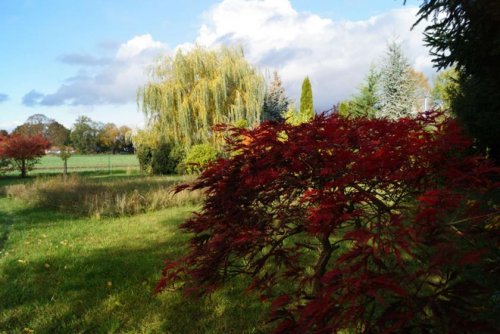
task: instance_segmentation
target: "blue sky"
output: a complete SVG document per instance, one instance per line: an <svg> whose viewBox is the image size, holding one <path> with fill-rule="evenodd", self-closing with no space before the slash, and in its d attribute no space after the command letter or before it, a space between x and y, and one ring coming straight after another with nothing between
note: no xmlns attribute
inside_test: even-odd
<svg viewBox="0 0 500 334"><path fill-rule="evenodd" d="M0 82L0 128L12 129L34 113L42 113L70 127L79 115L85 114L95 120L141 127L143 119L134 102L136 89L145 82L144 68L158 55L171 54L179 48L188 48L196 43L210 47L220 44L243 44L250 60L266 74L275 69L280 72L289 96L296 99L301 79L308 74L311 78L318 108L324 108L352 94L371 63L376 62L383 54L385 42L395 38L402 42L414 67L431 76L432 71L426 49L421 44L421 29L410 30L419 1L410 1L403 7L403 0L334 0L322 1L300 0L226 0L220 1L100 0L0 0Z"/></svg>

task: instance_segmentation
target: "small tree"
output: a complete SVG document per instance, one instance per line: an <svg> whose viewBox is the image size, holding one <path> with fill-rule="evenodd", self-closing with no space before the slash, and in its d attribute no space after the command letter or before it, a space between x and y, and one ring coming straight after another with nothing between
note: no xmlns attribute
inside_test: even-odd
<svg viewBox="0 0 500 334"><path fill-rule="evenodd" d="M394 42L388 45L386 56L381 66L381 85L380 90L381 108L376 117L394 119L404 117L411 117L415 116L416 110L416 83L410 73L411 69L408 60L404 54L401 47L398 43Z"/></svg>
<svg viewBox="0 0 500 334"><path fill-rule="evenodd" d="M286 95L280 78L276 70L273 75L273 80L270 85L265 95L262 114L263 120L279 121L283 121L283 115L288 111L289 101Z"/></svg>
<svg viewBox="0 0 500 334"><path fill-rule="evenodd" d="M306 119L308 120L313 118L315 114L314 110L312 89L310 81L308 77L306 77L303 82L302 84L302 88L300 102L300 113L301 119Z"/></svg>
<svg viewBox="0 0 500 334"><path fill-rule="evenodd" d="M70 147L64 146L60 148L59 158L60 157L63 161L63 178L65 182L67 179L67 162L70 157L71 157L72 153L72 148Z"/></svg>
<svg viewBox="0 0 500 334"><path fill-rule="evenodd" d="M490 180L498 177L499 170L480 157L466 155L472 142L464 136L453 119L442 120L442 115L426 113L413 119L405 118L398 120L317 116L312 121L295 126L285 123L264 123L255 130L234 129L228 144L231 152L239 152L210 165L193 185L178 188L205 189L206 200L202 210L183 224L181 228L192 235L188 254L177 261L167 262L158 291L169 285L183 283L184 292L204 294L212 292L233 276L244 275L253 279L248 288L271 300L271 319L278 321L274 333L471 333L494 332L496 301L492 296L498 292L498 207L482 199L498 185Z"/></svg>
<svg viewBox="0 0 500 334"><path fill-rule="evenodd" d="M45 155L45 150L50 146L49 142L40 135L30 136L24 136L15 134L0 142L0 157L10 159L20 171L23 178L27 176L27 172L31 170L41 156Z"/></svg>

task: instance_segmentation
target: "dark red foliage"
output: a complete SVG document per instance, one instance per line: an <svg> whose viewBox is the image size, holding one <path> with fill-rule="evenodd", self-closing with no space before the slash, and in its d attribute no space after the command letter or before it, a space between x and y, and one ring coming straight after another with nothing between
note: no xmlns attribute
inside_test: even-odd
<svg viewBox="0 0 500 334"><path fill-rule="evenodd" d="M207 197L202 210L182 225L182 229L193 234L189 253L178 261L167 263L157 290L176 284L182 284L184 291L201 295L213 291L232 275L250 275L254 280L249 288L272 300L270 319L277 322L274 333L335 333L345 329L361 333L449 333L494 331L493 316L495 300L492 289L498 281L498 207L484 200L499 186L492 181L500 172L482 158L465 155L472 142L463 136L455 121L430 112L415 119L387 120L347 119L336 116L318 116L310 122L297 126L280 123L265 123L253 130L229 129L232 133L228 140L228 158L221 158L206 169L189 189L205 189Z"/></svg>
<svg viewBox="0 0 500 334"><path fill-rule="evenodd" d="M17 135L15 134L8 137L4 137L0 138L0 158L13 160L20 171L22 178L26 176L28 171L36 161L40 157L45 154L45 149L49 148L49 142L40 135L30 136Z"/></svg>

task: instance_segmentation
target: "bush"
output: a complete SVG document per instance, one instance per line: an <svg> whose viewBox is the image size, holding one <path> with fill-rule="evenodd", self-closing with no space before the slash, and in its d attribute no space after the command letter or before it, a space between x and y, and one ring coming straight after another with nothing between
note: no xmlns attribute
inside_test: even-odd
<svg viewBox="0 0 500 334"><path fill-rule="evenodd" d="M213 147L207 144L193 145L180 165L178 170L191 174L196 173L200 173L208 164L216 159L218 154L217 150Z"/></svg>
<svg viewBox="0 0 500 334"><path fill-rule="evenodd" d="M253 278L249 288L272 300L270 319L278 321L274 333L419 333L494 332L496 307L493 295L498 292L498 224L498 215L493 204L482 200L497 186L490 181L491 176L498 176L499 171L482 158L465 155L471 144L451 118L437 123L437 114L426 114L413 119L388 120L348 119L337 116L317 116L310 122L299 125L265 123L253 130L234 129L228 143L230 150L240 152L219 160L204 171L195 183L177 189L206 189L207 198L200 213L184 223L181 228L192 235L189 253L177 261L167 263L156 290L181 283L185 292L203 295L215 290L232 276L245 275ZM247 145L244 138L253 138Z"/></svg>
<svg viewBox="0 0 500 334"><path fill-rule="evenodd" d="M136 153L139 161L140 168L149 174L162 175L172 174L176 172L177 165L182 161L184 154L182 149L169 143L161 143L155 148L143 145L137 147Z"/></svg>

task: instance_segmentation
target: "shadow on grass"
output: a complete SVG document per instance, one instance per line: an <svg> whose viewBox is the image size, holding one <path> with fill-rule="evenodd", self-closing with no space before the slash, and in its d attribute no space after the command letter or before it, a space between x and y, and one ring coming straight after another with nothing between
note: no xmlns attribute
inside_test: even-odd
<svg viewBox="0 0 500 334"><path fill-rule="evenodd" d="M180 333L265 333L263 307L256 297L243 294L244 282L238 281L210 297L197 300L186 299L178 292L166 292L156 296L153 291L160 274L164 259L176 259L185 249L188 237L177 235L164 242L146 245L142 248L111 248L97 249L88 254L65 253L58 256L44 258L35 262L21 263L15 260L5 261L0 272L0 328L10 333L22 332L25 327L39 333L111 333L115 332Z"/></svg>

